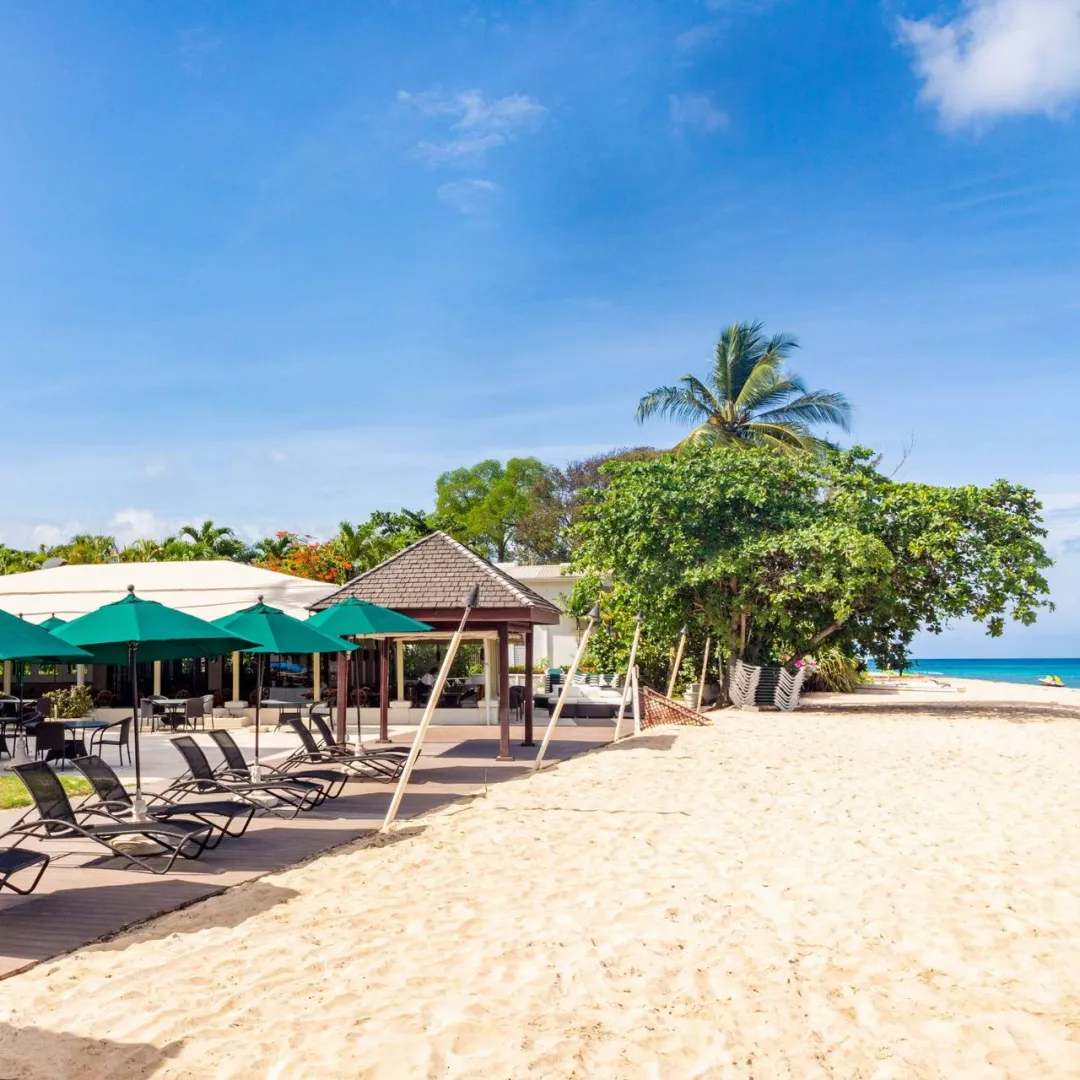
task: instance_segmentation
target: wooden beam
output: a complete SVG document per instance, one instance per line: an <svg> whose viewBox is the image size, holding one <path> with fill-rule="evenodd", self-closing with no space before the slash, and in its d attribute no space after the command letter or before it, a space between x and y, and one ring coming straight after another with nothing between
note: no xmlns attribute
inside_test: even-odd
<svg viewBox="0 0 1080 1080"><path fill-rule="evenodd" d="M499 724L499 753L497 761L513 761L510 746L509 663L509 629L504 625L499 627L498 646L498 684L499 706L498 710Z"/></svg>
<svg viewBox="0 0 1080 1080"><path fill-rule="evenodd" d="M336 734L339 744L343 744L347 739L346 726L349 691L348 668L348 654L343 651L337 653L337 687Z"/></svg>
<svg viewBox="0 0 1080 1080"><path fill-rule="evenodd" d="M525 665L524 734L523 746L530 747L535 745L533 727L533 682L534 646L533 633L530 629L525 635L524 645L525 653Z"/></svg>
<svg viewBox="0 0 1080 1080"><path fill-rule="evenodd" d="M389 687L390 683L389 674L389 640L384 638L379 640L378 645L379 675L379 743L388 743Z"/></svg>

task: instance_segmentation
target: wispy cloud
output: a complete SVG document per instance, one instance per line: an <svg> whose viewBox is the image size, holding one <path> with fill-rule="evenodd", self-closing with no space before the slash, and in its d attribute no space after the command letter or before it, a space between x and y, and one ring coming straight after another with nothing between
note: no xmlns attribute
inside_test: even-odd
<svg viewBox="0 0 1080 1080"><path fill-rule="evenodd" d="M669 109L672 122L679 129L688 128L710 133L726 127L729 122L728 114L715 106L707 95L686 94L684 95L670 95L669 100Z"/></svg>
<svg viewBox="0 0 1080 1080"><path fill-rule="evenodd" d="M439 199L463 214L474 215L482 212L490 207L492 199L500 190L499 185L489 180L474 178L442 184L438 189L436 194Z"/></svg>
<svg viewBox="0 0 1080 1080"><path fill-rule="evenodd" d="M966 0L960 13L950 21L901 19L898 24L900 40L914 53L914 70L922 81L921 99L936 107L945 125L952 127L993 120L1002 116L1026 114L1063 115L1080 95L1080 0Z"/></svg>
<svg viewBox="0 0 1080 1080"><path fill-rule="evenodd" d="M177 525L158 517L153 510L143 508L129 507L117 511L108 521L108 532L115 537L120 544L126 544L138 539L148 538L161 539L168 533L175 529Z"/></svg>
<svg viewBox="0 0 1080 1080"><path fill-rule="evenodd" d="M474 89L455 93L399 91L397 97L399 103L417 110L421 115L434 119L450 120L446 139L421 141L416 148L417 155L432 166L455 161L482 158L488 151L515 141L522 134L536 130L544 120L548 110L533 97L515 93L488 102L481 90Z"/></svg>
<svg viewBox="0 0 1080 1080"><path fill-rule="evenodd" d="M675 39L675 45L678 50L684 52L690 52L707 44L716 38L719 32L719 25L715 23L702 23L678 35Z"/></svg>

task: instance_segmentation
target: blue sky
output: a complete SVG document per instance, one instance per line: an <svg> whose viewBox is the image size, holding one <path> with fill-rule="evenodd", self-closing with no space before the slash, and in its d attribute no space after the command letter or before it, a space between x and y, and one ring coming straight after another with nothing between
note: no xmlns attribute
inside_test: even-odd
<svg viewBox="0 0 1080 1080"><path fill-rule="evenodd" d="M1080 630L1080 506L1078 333L1080 0L832 0L634 0L467 3L398 2L146 5L102 2L91 5L5 5L0 18L4 111L0 123L0 329L7 456L0 538L14 544L45 542L79 529L145 536L210 516L252 536L280 527L322 534L375 508L430 505L435 474L485 457L532 453L556 463L616 446L673 439L662 424L636 429L633 407L644 390L705 366L719 328L734 319L760 318L801 338L796 367L812 385L845 391L856 407L854 438L895 460L914 435L904 477L948 484L1006 478L1036 487L1048 506L1057 614L995 646L963 626L921 648L928 655L1077 655Z"/></svg>

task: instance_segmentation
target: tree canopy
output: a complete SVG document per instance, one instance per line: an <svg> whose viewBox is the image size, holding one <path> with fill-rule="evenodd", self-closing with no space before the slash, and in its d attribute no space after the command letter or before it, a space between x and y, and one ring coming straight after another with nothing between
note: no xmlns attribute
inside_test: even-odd
<svg viewBox="0 0 1080 1080"><path fill-rule="evenodd" d="M828 641L887 665L905 664L914 634L921 628L939 633L951 620L969 618L984 624L990 636L1001 635L1007 620L1030 625L1049 604L1039 504L1030 490L1000 481L988 487L947 487L897 482L875 471L868 450L834 451L824 457L778 454L768 449L700 445L652 460L606 464L607 487L595 490L579 532L574 566L591 574L591 583L578 590L581 604L600 573L610 574L615 586L609 606L619 641L629 640L622 624L638 610L646 613L650 636L671 643L684 621L710 635L722 657L741 656L754 663L803 656Z"/></svg>
<svg viewBox="0 0 1080 1080"><path fill-rule="evenodd" d="M849 429L851 407L842 394L823 390L809 391L800 377L788 371L785 364L798 343L792 335L778 334L766 339L761 322L734 324L723 331L715 348L713 364L703 381L688 373L682 376L677 385L658 386L640 399L636 414L639 424L654 415L695 426L680 445L700 441L723 444L767 446L778 450L822 452L829 445L815 433L815 428L832 425L845 431Z"/></svg>

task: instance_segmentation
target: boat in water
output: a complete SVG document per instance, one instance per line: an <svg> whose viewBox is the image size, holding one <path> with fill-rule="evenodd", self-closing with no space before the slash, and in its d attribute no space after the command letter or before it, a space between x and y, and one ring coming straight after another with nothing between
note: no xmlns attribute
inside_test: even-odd
<svg viewBox="0 0 1080 1080"><path fill-rule="evenodd" d="M1064 687L1064 682L1060 676L1052 675L1047 675L1038 680L1040 685L1051 687Z"/></svg>

